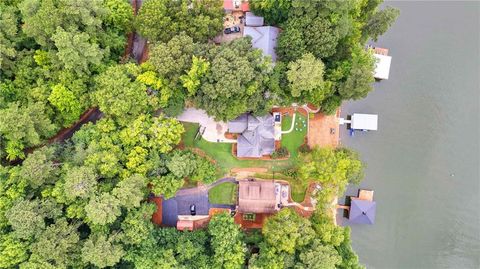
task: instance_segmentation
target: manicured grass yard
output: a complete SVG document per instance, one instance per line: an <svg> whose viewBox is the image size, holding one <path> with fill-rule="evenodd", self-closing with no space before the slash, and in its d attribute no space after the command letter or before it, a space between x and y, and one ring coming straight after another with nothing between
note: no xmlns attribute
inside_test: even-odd
<svg viewBox="0 0 480 269"><path fill-rule="evenodd" d="M236 198L238 185L234 183L229 182L225 182L216 186L209 190L209 202L212 204L223 204L234 205L236 202Z"/></svg>
<svg viewBox="0 0 480 269"><path fill-rule="evenodd" d="M287 134L283 134L281 142L282 146L286 147L290 153L291 158L298 158L298 149L304 142L305 137L307 134L307 120L304 116L299 113L297 113L295 124L293 131ZM284 116L282 122L282 131L289 130L291 125L292 120L292 116Z"/></svg>

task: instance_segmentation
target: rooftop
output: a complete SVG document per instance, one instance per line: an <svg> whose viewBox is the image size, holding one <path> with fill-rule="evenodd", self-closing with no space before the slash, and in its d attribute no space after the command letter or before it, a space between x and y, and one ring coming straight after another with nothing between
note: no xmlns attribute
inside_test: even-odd
<svg viewBox="0 0 480 269"><path fill-rule="evenodd" d="M272 154L275 149L275 138L274 121L273 116L269 114L262 116L256 116L249 114L243 114L228 123L228 129L230 133L237 133L242 134L237 137L237 157L253 157L258 158L263 156Z"/></svg>
<svg viewBox="0 0 480 269"><path fill-rule="evenodd" d="M261 181L253 180L240 180L239 183L239 191L238 212L243 213L273 213L277 211L276 197L275 190L275 185L273 180L259 180Z"/></svg>
<svg viewBox="0 0 480 269"><path fill-rule="evenodd" d="M349 219L351 223L366 224L373 224L375 220L376 210L376 202L374 201L363 200L357 199L352 199L350 209L349 215Z"/></svg>
<svg viewBox="0 0 480 269"><path fill-rule="evenodd" d="M280 29L276 27L270 26L261 26L257 27L245 26L244 29L243 36L252 36L252 47L257 48L262 50L263 54L271 56L272 62L275 62L277 57L275 52L275 48L277 44L277 40L279 33Z"/></svg>
<svg viewBox="0 0 480 269"><path fill-rule="evenodd" d="M379 54L375 53L374 56L376 59L376 65L375 69L374 76L377 79L388 79L391 62L391 56Z"/></svg>

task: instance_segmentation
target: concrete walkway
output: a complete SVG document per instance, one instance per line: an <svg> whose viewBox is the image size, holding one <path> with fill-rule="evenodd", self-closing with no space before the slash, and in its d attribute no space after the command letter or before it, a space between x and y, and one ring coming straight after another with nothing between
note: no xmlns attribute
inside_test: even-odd
<svg viewBox="0 0 480 269"><path fill-rule="evenodd" d="M193 108L186 108L182 114L176 117L180 121L184 122L197 123L201 126L201 130L203 131L202 137L206 140L210 142L235 143L237 140L225 138L224 134L228 129L227 123L223 122L219 122L215 121L212 117L208 116L204 110Z"/></svg>
<svg viewBox="0 0 480 269"><path fill-rule="evenodd" d="M282 131L281 133L283 134L287 134L293 131L295 123L297 113L295 112L293 115L292 121L290 129L286 131Z"/></svg>

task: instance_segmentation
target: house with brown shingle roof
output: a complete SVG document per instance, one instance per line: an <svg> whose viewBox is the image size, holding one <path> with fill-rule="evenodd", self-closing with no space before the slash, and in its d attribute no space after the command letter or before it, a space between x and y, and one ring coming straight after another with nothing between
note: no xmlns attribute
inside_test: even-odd
<svg viewBox="0 0 480 269"><path fill-rule="evenodd" d="M240 180L239 183L239 191L238 206L237 211L240 213L273 213L279 210L279 208L276 200L275 185L274 180Z"/></svg>

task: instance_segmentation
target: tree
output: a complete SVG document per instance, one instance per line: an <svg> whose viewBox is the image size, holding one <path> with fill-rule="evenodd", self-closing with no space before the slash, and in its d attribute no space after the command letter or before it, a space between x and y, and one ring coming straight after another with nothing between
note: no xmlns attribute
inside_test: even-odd
<svg viewBox="0 0 480 269"><path fill-rule="evenodd" d="M43 105L39 103L35 103L31 104L27 107L22 107L17 103L11 103L4 109L0 109L0 135L3 139L4 149L7 154L7 159L11 160L24 157L23 149L27 146L32 146L40 144L41 140L52 135L55 130L55 126L51 122L45 114Z"/></svg>
<svg viewBox="0 0 480 269"><path fill-rule="evenodd" d="M178 31L176 23L173 22L171 17L168 16L169 8L166 0L149 0L142 4L137 16L135 24L139 33L143 36L152 41L168 41L173 33L177 33Z"/></svg>
<svg viewBox="0 0 480 269"><path fill-rule="evenodd" d="M148 143L152 149L157 151L161 153L166 153L172 150L174 145L176 145L180 142L182 135L185 131L184 127L178 120L171 118L166 118L162 116L154 118L152 123L148 131L150 139Z"/></svg>
<svg viewBox="0 0 480 269"><path fill-rule="evenodd" d="M315 104L320 104L325 97L329 95L331 90L329 82L324 82L323 75L324 69L324 65L321 60L315 58L312 54L309 53L304 55L299 59L288 64L288 70L286 74L292 96L303 102L311 102Z"/></svg>
<svg viewBox="0 0 480 269"><path fill-rule="evenodd" d="M289 13L290 8L291 10L292 0L251 0L249 2L251 11L252 10L256 15L264 17L265 21L267 25L277 25L287 20Z"/></svg>
<svg viewBox="0 0 480 269"><path fill-rule="evenodd" d="M192 64L192 58L195 48L195 44L192 39L183 32L173 37L168 42L162 43L156 43L149 52L149 62L154 66L160 77L173 82L169 87L174 87L180 77Z"/></svg>
<svg viewBox="0 0 480 269"><path fill-rule="evenodd" d="M336 51L336 47L341 37L337 26L332 23L329 19L320 17L316 17L304 32L306 46L309 52L313 53L317 58L323 59L333 55Z"/></svg>
<svg viewBox="0 0 480 269"><path fill-rule="evenodd" d="M167 174L167 175L159 177L155 177L155 178L151 180L152 190L152 192L156 195L163 195L164 199L168 199L174 197L176 192L182 187L184 183L183 179L175 177L173 174Z"/></svg>
<svg viewBox="0 0 480 269"><path fill-rule="evenodd" d="M119 182L112 192L115 197L117 198L121 205L127 208L127 209L131 209L136 208L140 206L140 202L145 198L146 190L146 182L145 178L141 175L136 174L124 179Z"/></svg>
<svg viewBox="0 0 480 269"><path fill-rule="evenodd" d="M86 206L85 209L87 218L92 224L105 225L113 222L121 215L120 204L117 198L108 193L104 193L99 196L93 197Z"/></svg>
<svg viewBox="0 0 480 269"><path fill-rule="evenodd" d="M115 243L113 237L108 237L102 234L91 234L85 243L82 249L82 257L83 261L90 263L100 268L104 268L110 266L112 266L119 262L125 253L121 245Z"/></svg>
<svg viewBox="0 0 480 269"><path fill-rule="evenodd" d="M58 268L66 268L70 266L78 265L80 248L78 244L80 239L79 235L77 231L78 226L77 224L69 225L66 219L59 219L53 224L46 228L46 229L30 247L31 253L29 261L41 262L48 263Z"/></svg>
<svg viewBox="0 0 480 269"><path fill-rule="evenodd" d="M349 181L357 183L363 178L363 170L361 161L358 159L358 155L354 153L350 153L347 149L339 149L335 150L327 148L314 148L311 152L303 154L301 157L301 164L299 167L299 178L305 181L312 180L319 182L322 186L322 190L318 193L317 198L319 201L327 203L336 195L343 192Z"/></svg>
<svg viewBox="0 0 480 269"><path fill-rule="evenodd" d="M97 44L90 41L91 37L85 32L67 32L59 26L51 38L58 50L57 55L63 68L70 71L74 71L78 74L84 73L89 74L90 66L95 66L100 64L103 56L103 53Z"/></svg>
<svg viewBox="0 0 480 269"><path fill-rule="evenodd" d="M117 119L118 122L125 125L143 112L148 111L148 98L146 90L146 87L139 82L131 80L126 73L126 70L121 66L111 66L104 72L99 75L96 80L97 91L93 93L93 100L99 107L102 112Z"/></svg>
<svg viewBox="0 0 480 269"><path fill-rule="evenodd" d="M322 245L318 239L312 242L312 244L302 251L299 255L299 262L295 264L295 269L333 269L337 268L336 266L340 264L341 258L336 250L332 246L326 245Z"/></svg>
<svg viewBox="0 0 480 269"><path fill-rule="evenodd" d="M49 182L54 174L55 168L53 162L51 161L53 156L53 148L43 147L30 154L25 160L22 165L19 172L19 177L25 180L34 189L38 189L47 182Z"/></svg>
<svg viewBox="0 0 480 269"><path fill-rule="evenodd" d="M64 178L65 180L64 187L65 195L70 201L74 201L77 198L86 199L94 195L97 188L97 176L93 168L86 166L82 166L80 167L69 167Z"/></svg>
<svg viewBox="0 0 480 269"><path fill-rule="evenodd" d="M18 238L29 239L40 234L45 228L45 218L55 218L61 213L56 205L57 204L50 200L28 200L20 199L15 202L13 206L4 213L15 234Z"/></svg>
<svg viewBox="0 0 480 269"><path fill-rule="evenodd" d="M342 99L351 99L355 100L366 97L369 92L373 90L374 75L375 63L375 59L370 51L365 51L362 47L358 47L353 50L352 55L352 60L351 64L346 80L340 83L338 91Z"/></svg>
<svg viewBox="0 0 480 269"><path fill-rule="evenodd" d="M189 9L190 14L188 18L192 19L186 29L182 29L197 42L201 42L206 43L209 39L213 38L219 34L223 29L223 19L224 15L223 2L214 0L196 0L191 2L193 7Z"/></svg>
<svg viewBox="0 0 480 269"><path fill-rule="evenodd" d="M154 226L151 220L151 216L155 211L155 205L151 204L142 204L141 207L130 210L121 225L122 230L123 232L122 237L122 241L126 244L137 245L148 239L151 233L154 228Z"/></svg>
<svg viewBox="0 0 480 269"><path fill-rule="evenodd" d="M276 50L278 56L282 61L286 62L293 61L299 58L303 55L308 52L303 31L303 22L298 19L289 20L281 34L279 35Z"/></svg>
<svg viewBox="0 0 480 269"><path fill-rule="evenodd" d="M184 88L187 89L188 96L194 96L201 84L201 79L209 72L210 63L203 59L204 58L199 58L195 56L192 56L192 64L190 69L186 75L181 75L180 79Z"/></svg>
<svg viewBox="0 0 480 269"><path fill-rule="evenodd" d="M275 216L268 218L262 230L262 232L265 238L265 242L274 247L278 251L282 251L292 255L298 247L300 248L309 244L312 240L314 236L314 232L308 220L303 218L298 215L291 209L286 208L277 213Z"/></svg>
<svg viewBox="0 0 480 269"><path fill-rule="evenodd" d="M367 23L364 27L363 32L365 36L372 38L372 40L377 41L378 37L384 34L392 25L400 14L400 11L396 8L395 8L389 6L384 9L376 12L372 15Z"/></svg>
<svg viewBox="0 0 480 269"><path fill-rule="evenodd" d="M59 110L62 117L63 126L67 127L73 123L78 119L82 112L80 103L73 93L64 86L59 84L52 87L52 91L48 99L49 101L55 108Z"/></svg>
<svg viewBox="0 0 480 269"><path fill-rule="evenodd" d="M268 60L262 56L261 51L252 48L250 42L250 37L235 40L229 43L223 44L219 46L209 48L207 57L211 67L210 72L203 78L201 87L197 92L195 100L197 106L206 110L208 114L212 116L217 120L227 121L235 118L241 114L250 111L257 112L265 110L267 103L265 101L267 95L264 83L272 69Z"/></svg>
<svg viewBox="0 0 480 269"><path fill-rule="evenodd" d="M26 0L20 3L19 8L22 14L22 18L24 22L24 31L27 36L34 38L36 42L42 46L47 47L52 45L51 38L57 30L60 27L69 31L81 30L86 34L100 34L102 14L106 13L101 0L67 0L63 1L47 0Z"/></svg>
<svg viewBox="0 0 480 269"><path fill-rule="evenodd" d="M190 178L192 181L201 182L208 184L213 183L217 178L217 166L207 159L199 156L197 156L196 165L196 169L193 174Z"/></svg>
<svg viewBox="0 0 480 269"><path fill-rule="evenodd" d="M107 0L103 2L107 12L105 20L109 25L122 31L126 31L127 32L131 30L134 17L132 7L127 1L121 0Z"/></svg>
<svg viewBox="0 0 480 269"><path fill-rule="evenodd" d="M175 151L170 159L167 163L167 167L174 176L178 178L184 178L192 175L197 168L197 161L196 156L192 153L188 151Z"/></svg>
<svg viewBox="0 0 480 269"><path fill-rule="evenodd" d="M13 60L17 54L17 52L15 48L18 31L16 8L10 6L6 6L0 5L0 66L2 67L0 71L0 77L4 77L3 74L5 73L10 75L10 70L13 66Z"/></svg>
<svg viewBox="0 0 480 269"><path fill-rule="evenodd" d="M356 269L360 269L364 268L363 266L359 264L359 260L358 257L353 250L351 245L350 236L350 227L346 227L343 229L344 235L344 239L340 245L336 248L338 252L342 259L341 263L338 266L338 268L345 269L349 268Z"/></svg>
<svg viewBox="0 0 480 269"><path fill-rule="evenodd" d="M11 268L20 263L24 261L28 258L27 249L28 251L28 245L25 241L20 240L12 233L8 233L6 234L0 233L0 268Z"/></svg>
<svg viewBox="0 0 480 269"><path fill-rule="evenodd" d="M213 267L218 268L223 268L227 269L240 268L244 262L245 256L245 247L241 237L241 232L238 225L235 224L232 217L225 213L213 215L208 227L208 232L211 237L211 244L213 252Z"/></svg>
<svg viewBox="0 0 480 269"><path fill-rule="evenodd" d="M223 26L223 10L221 1L212 0L202 1L197 0L193 1L182 0L178 1L158 0L149 0L143 4L138 13L136 20L137 29L141 35L152 41L161 41L166 42L172 38L175 34L183 31L193 38L197 41L205 42L219 33Z"/></svg>

